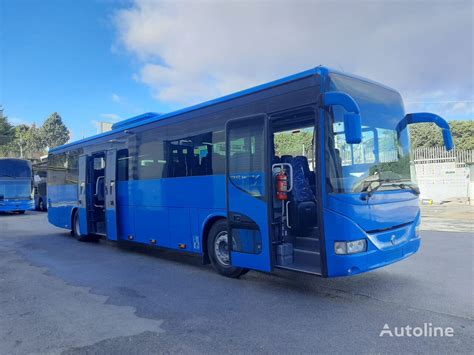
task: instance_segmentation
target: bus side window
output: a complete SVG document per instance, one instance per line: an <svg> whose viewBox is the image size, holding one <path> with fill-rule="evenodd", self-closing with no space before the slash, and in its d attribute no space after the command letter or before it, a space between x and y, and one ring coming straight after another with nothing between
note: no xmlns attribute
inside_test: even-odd
<svg viewBox="0 0 474 355"><path fill-rule="evenodd" d="M129 178L129 158L128 149L122 149L117 152L117 181L127 181Z"/></svg>

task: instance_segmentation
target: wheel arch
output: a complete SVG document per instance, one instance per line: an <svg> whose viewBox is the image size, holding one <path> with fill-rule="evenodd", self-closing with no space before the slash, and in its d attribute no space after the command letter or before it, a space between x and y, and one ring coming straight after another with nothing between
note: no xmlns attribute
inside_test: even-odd
<svg viewBox="0 0 474 355"><path fill-rule="evenodd" d="M226 213L224 211L220 212L216 212L211 214L206 218L202 224L201 229L201 235L202 255L204 264L209 264L210 262L207 247L207 242L210 230L215 223L219 220L224 219L224 221L227 217Z"/></svg>
<svg viewBox="0 0 474 355"><path fill-rule="evenodd" d="M70 218L70 222L71 232L73 229L74 217L77 212L78 214L78 207L74 207L71 209Z"/></svg>

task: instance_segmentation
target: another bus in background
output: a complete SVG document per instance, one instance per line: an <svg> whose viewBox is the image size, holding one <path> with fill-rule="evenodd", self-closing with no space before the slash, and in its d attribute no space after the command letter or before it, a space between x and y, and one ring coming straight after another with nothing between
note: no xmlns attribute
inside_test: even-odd
<svg viewBox="0 0 474 355"><path fill-rule="evenodd" d="M28 160L11 158L0 158L0 212L14 212L22 214L27 210L32 210L34 206L32 195L32 169L31 164Z"/></svg>
<svg viewBox="0 0 474 355"><path fill-rule="evenodd" d="M47 211L47 168L46 163L41 163L33 166L34 198L34 202L35 210L40 211Z"/></svg>

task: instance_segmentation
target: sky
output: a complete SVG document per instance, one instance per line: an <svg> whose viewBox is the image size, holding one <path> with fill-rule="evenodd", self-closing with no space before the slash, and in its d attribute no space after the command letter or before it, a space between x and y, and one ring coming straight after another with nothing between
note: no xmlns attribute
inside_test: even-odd
<svg viewBox="0 0 474 355"><path fill-rule="evenodd" d="M114 122L146 112L167 112L230 93L314 67L320 64L374 80L397 89L404 97L406 112L431 111L449 119L474 120L474 2L457 0L435 1L348 1L268 1L209 1L95 0L0 0L0 103L12 123L40 124L53 112L58 112L72 132L72 140L96 134L98 121Z"/></svg>

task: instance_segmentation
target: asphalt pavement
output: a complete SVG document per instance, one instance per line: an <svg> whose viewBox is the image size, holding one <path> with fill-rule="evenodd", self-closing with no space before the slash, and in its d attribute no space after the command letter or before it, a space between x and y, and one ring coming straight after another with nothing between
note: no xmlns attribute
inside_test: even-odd
<svg viewBox="0 0 474 355"><path fill-rule="evenodd" d="M50 226L44 213L30 212L24 215L0 215L0 354L53 353L75 354L180 353L348 353L471 353L473 349L473 233L422 231L422 246L419 253L403 261L369 273L345 278L325 279L303 274L279 271L274 274L251 272L238 280L225 278L215 273L210 266L203 266L197 257L164 251L120 247L107 242L81 243L74 240L67 231ZM385 324L393 331L405 326L422 327L426 323L432 327L453 328L453 337L379 336Z"/></svg>

